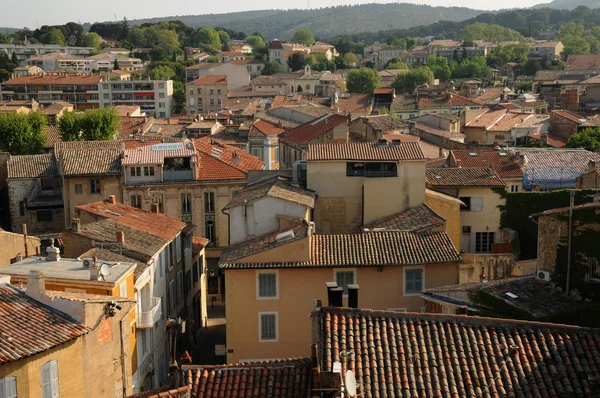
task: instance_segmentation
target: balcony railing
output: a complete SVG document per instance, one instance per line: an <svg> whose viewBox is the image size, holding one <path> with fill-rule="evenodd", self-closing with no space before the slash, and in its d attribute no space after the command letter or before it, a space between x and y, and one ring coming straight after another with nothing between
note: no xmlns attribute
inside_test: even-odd
<svg viewBox="0 0 600 398"><path fill-rule="evenodd" d="M140 312L137 318L137 328L149 328L153 326L161 317L161 300L157 297L153 297L151 302L152 308L147 311ZM145 307L141 309L146 309Z"/></svg>

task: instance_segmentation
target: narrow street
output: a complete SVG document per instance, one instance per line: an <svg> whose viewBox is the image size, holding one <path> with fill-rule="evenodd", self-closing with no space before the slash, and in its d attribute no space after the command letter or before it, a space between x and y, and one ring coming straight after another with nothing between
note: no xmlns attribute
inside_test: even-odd
<svg viewBox="0 0 600 398"><path fill-rule="evenodd" d="M215 304L213 309L210 304L208 307L208 323L207 327L198 331L196 338L196 343L191 352L194 364L224 364L226 360L225 356L216 357L215 352L215 345L226 345L225 306L222 304Z"/></svg>

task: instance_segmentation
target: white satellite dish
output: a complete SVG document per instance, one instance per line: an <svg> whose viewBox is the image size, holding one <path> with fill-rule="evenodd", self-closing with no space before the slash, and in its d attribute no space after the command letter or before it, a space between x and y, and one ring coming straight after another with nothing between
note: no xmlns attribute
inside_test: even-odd
<svg viewBox="0 0 600 398"><path fill-rule="evenodd" d="M102 264L102 265L100 268L100 273L103 278L104 280L105 278L105 277L111 274L110 270L110 266L106 264Z"/></svg>
<svg viewBox="0 0 600 398"><path fill-rule="evenodd" d="M355 376L353 372L354 371L348 370L345 375L345 387L347 394L348 397L355 397L357 392L357 385Z"/></svg>

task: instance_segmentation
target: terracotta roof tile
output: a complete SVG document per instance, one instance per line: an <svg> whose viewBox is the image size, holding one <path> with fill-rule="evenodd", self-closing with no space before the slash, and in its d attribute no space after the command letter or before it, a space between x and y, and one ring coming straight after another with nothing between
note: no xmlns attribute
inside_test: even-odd
<svg viewBox="0 0 600 398"><path fill-rule="evenodd" d="M515 151L522 157L522 161L526 170L535 169L542 169L549 168L558 169L562 168L575 170L578 174L588 171L590 160L600 161L600 154L580 149L534 149L528 150L524 148L519 148Z"/></svg>
<svg viewBox="0 0 600 398"><path fill-rule="evenodd" d="M282 134L285 130L282 128L272 124L266 121L258 119L254 122L249 132L249 136L267 136Z"/></svg>
<svg viewBox="0 0 600 398"><path fill-rule="evenodd" d="M187 69L185 70L207 69L209 69L220 65L224 65L224 63L200 63L185 68Z"/></svg>
<svg viewBox="0 0 600 398"><path fill-rule="evenodd" d="M372 231L374 230L420 232L426 231L445 224L446 220L429 207L426 203L422 204L404 211L375 221L364 226L364 230L368 229Z"/></svg>
<svg viewBox="0 0 600 398"><path fill-rule="evenodd" d="M53 75L47 74L45 75L35 75L23 76L3 82L1 86L22 85L43 85L48 84L59 85L64 84L75 85L79 84L97 86L100 82L102 78L100 75ZM97 90L97 87L92 88Z"/></svg>
<svg viewBox="0 0 600 398"><path fill-rule="evenodd" d="M30 155L12 156L7 163L8 171L8 179L26 178L59 177L59 172L53 155L49 154L41 154L39 155Z"/></svg>
<svg viewBox="0 0 600 398"><path fill-rule="evenodd" d="M228 83L228 79L227 75L205 75L193 81L191 84L202 85L227 85Z"/></svg>
<svg viewBox="0 0 600 398"><path fill-rule="evenodd" d="M330 113L303 124L291 130L285 132L279 135L280 140L283 140L298 145L304 145L313 140L326 134L334 128L347 122L347 117L342 115Z"/></svg>
<svg viewBox="0 0 600 398"><path fill-rule="evenodd" d="M162 143L143 146L139 146L134 149L125 149L122 161L122 165L137 165L164 164L164 160L168 158L190 157L194 158L195 152L192 142L188 142L187 147L185 142L177 142L175 143Z"/></svg>
<svg viewBox="0 0 600 398"><path fill-rule="evenodd" d="M550 110L551 114L567 119L574 122L578 124L581 124L586 122L586 118L577 114L576 113L565 110Z"/></svg>
<svg viewBox="0 0 600 398"><path fill-rule="evenodd" d="M121 142L115 141L74 141L72 142L59 142L55 144L54 149L57 158L61 164L62 168L62 172L65 176L80 175L121 175L121 163L120 159L125 147Z"/></svg>
<svg viewBox="0 0 600 398"><path fill-rule="evenodd" d="M206 247L210 241L209 239L198 237L192 237L192 251L193 255L199 253L202 249Z"/></svg>
<svg viewBox="0 0 600 398"><path fill-rule="evenodd" d="M316 195L313 191L306 190L292 186L290 179L280 176L276 176L251 184L247 185L244 189L239 192L237 196L232 199L223 209L224 210L249 203L265 197L272 197L300 204L310 208L314 208Z"/></svg>
<svg viewBox="0 0 600 398"><path fill-rule="evenodd" d="M131 302L135 302L134 298L121 297L97 294L82 293L76 292L55 291L47 290L46 294L51 297L62 298L70 301L93 302L106 302L110 301L123 302L129 301Z"/></svg>
<svg viewBox="0 0 600 398"><path fill-rule="evenodd" d="M425 160L424 155L418 142L405 142L398 145L380 145L370 142L352 142L348 143L316 144L309 145L307 156L307 161L355 160L353 161L367 161L371 160L390 161L413 160Z"/></svg>
<svg viewBox="0 0 600 398"><path fill-rule="evenodd" d="M65 314L41 303L26 295L24 291L18 289L8 284L0 285L0 365L22 359L60 345L87 333L89 329Z"/></svg>
<svg viewBox="0 0 600 398"><path fill-rule="evenodd" d="M119 105L115 107L115 108L118 113L120 117L128 117L132 114L136 112L140 111L140 106L135 106ZM115 72L119 72L117 71L113 71L113 73Z"/></svg>
<svg viewBox="0 0 600 398"><path fill-rule="evenodd" d="M63 141L62 140L62 134L58 127L51 125L47 125L43 133L45 137L45 148L53 148L55 143Z"/></svg>
<svg viewBox="0 0 600 398"><path fill-rule="evenodd" d="M494 397L547 397L592 396L589 378L596 377L599 367L596 359L600 346L600 333L596 330L540 323L466 316L456 316L331 308L323 308L314 313L320 365L322 371L332 371L334 362L341 362L343 375L347 369L353 371L357 381L359 396L367 398L382 397L453 397L457 398ZM351 357L342 354L352 353Z"/></svg>
<svg viewBox="0 0 600 398"><path fill-rule="evenodd" d="M371 112L372 104L372 98L371 94L351 94L349 98L340 98L335 105L335 109L339 112L346 113L363 113L367 114Z"/></svg>
<svg viewBox="0 0 600 398"><path fill-rule="evenodd" d="M600 54L589 54L585 55L577 54L572 54L574 55L569 55L566 64L567 64L565 70L600 70Z"/></svg>
<svg viewBox="0 0 600 398"><path fill-rule="evenodd" d="M184 378L194 398L243 397L268 398L307 398L312 396L312 373L311 362L309 358L299 358L297 359L286 359L215 366L207 365L191 365L182 367Z"/></svg>
<svg viewBox="0 0 600 398"><path fill-rule="evenodd" d="M246 179L248 170L261 170L265 167L263 161L241 149L225 144L214 142L210 142L200 139L194 139L194 145L197 151L197 179L201 181L204 180L227 180Z"/></svg>
<svg viewBox="0 0 600 398"><path fill-rule="evenodd" d="M119 128L118 133L121 140L131 139L134 135L141 135L145 132L147 125L147 119L143 116L122 116L119 121Z"/></svg>
<svg viewBox="0 0 600 398"><path fill-rule="evenodd" d="M130 396L127 398L191 398L190 389L187 385L177 388L171 388L168 386L164 386L156 389L144 391Z"/></svg>
<svg viewBox="0 0 600 398"><path fill-rule="evenodd" d="M480 115L466 124L465 127L481 127L486 129L490 127L499 120L506 115L507 111L508 110L503 109L499 110L490 110Z"/></svg>
<svg viewBox="0 0 600 398"><path fill-rule="evenodd" d="M460 160L460 164L462 168L469 168L473 167L482 168L492 168L501 178L510 178L514 177L518 178L523 176L523 172L518 161L510 154L506 152L491 150L453 150L451 153L451 157L453 157L454 161Z"/></svg>
<svg viewBox="0 0 600 398"><path fill-rule="evenodd" d="M461 168L456 167L452 168L434 168L426 169L426 181L428 186L435 187L457 187L461 186L486 187L505 187L504 183L494 170L490 168L475 167L469 168Z"/></svg>

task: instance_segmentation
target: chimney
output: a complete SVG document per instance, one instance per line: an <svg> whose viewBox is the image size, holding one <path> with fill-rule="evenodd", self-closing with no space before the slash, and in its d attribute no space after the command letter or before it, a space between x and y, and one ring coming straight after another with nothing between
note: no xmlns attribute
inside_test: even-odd
<svg viewBox="0 0 600 398"><path fill-rule="evenodd" d="M335 282L326 282L327 291L328 299L328 306L330 307L334 306L333 303L334 299L333 298L332 288L333 289L337 288L337 283Z"/></svg>
<svg viewBox="0 0 600 398"><path fill-rule="evenodd" d="M27 287L26 291L27 295L37 300L38 299L43 296L45 296L46 291L45 282L45 277L42 272L31 270L28 276L27 283Z"/></svg>
<svg viewBox="0 0 600 398"><path fill-rule="evenodd" d="M100 263L98 263L98 259L97 257L93 257L93 264L90 268L90 280L98 281L100 274Z"/></svg>
<svg viewBox="0 0 600 398"><path fill-rule="evenodd" d="M461 159L456 159L456 166L457 168L461 168Z"/></svg>
<svg viewBox="0 0 600 398"><path fill-rule="evenodd" d="M71 227L72 231L78 233L80 230L80 219L78 218L72 218L71 225Z"/></svg>
<svg viewBox="0 0 600 398"><path fill-rule="evenodd" d="M443 156L443 148L440 147L439 150L439 158L442 158Z"/></svg>
<svg viewBox="0 0 600 398"><path fill-rule="evenodd" d="M111 204L116 204L116 199L115 195L110 195L108 198L107 202Z"/></svg>
<svg viewBox="0 0 600 398"><path fill-rule="evenodd" d="M117 231L116 234L116 238L115 242L118 243L124 244L125 237L124 236L124 231Z"/></svg>
<svg viewBox="0 0 600 398"><path fill-rule="evenodd" d="M591 159L590 158L588 165L590 171L596 170L597 168L597 164L595 160Z"/></svg>
<svg viewBox="0 0 600 398"><path fill-rule="evenodd" d="M159 204L157 203L152 203L151 206L151 212L155 214L158 214L159 212Z"/></svg>
<svg viewBox="0 0 600 398"><path fill-rule="evenodd" d="M348 285L348 305L350 308L357 309L359 308L358 303L358 299L359 285L357 284L352 284Z"/></svg>
<svg viewBox="0 0 600 398"><path fill-rule="evenodd" d="M51 246L47 248L46 249L47 256L46 259L48 261L59 261L60 259L60 249L54 246L54 239L51 239Z"/></svg>
<svg viewBox="0 0 600 398"><path fill-rule="evenodd" d="M343 287L335 287L337 288L332 288L331 291L332 301L330 306L335 307L343 307L343 294L344 290Z"/></svg>

